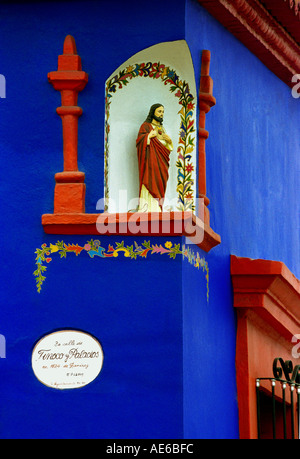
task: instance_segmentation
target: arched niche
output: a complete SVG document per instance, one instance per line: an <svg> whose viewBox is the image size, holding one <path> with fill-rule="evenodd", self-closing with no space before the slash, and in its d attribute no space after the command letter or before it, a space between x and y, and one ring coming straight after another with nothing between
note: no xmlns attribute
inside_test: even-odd
<svg viewBox="0 0 300 459"><path fill-rule="evenodd" d="M187 43L183 40L157 44L134 55L113 72L106 82L105 117L105 188L104 193L107 211L112 213L133 211L137 208L139 184L136 145L136 138L140 126L145 120L148 114L150 106L155 103L161 103L165 108L164 126L172 139L174 148L170 157L169 178L167 186L164 207L163 211L194 210L195 206L196 170L196 130L195 123L197 98L193 64Z"/></svg>

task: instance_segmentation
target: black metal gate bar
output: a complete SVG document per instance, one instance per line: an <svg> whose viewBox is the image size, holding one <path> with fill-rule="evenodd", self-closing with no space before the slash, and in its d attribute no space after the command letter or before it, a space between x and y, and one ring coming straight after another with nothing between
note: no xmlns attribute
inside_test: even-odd
<svg viewBox="0 0 300 459"><path fill-rule="evenodd" d="M275 398L275 386L276 382L273 378L271 382L272 386L272 421L273 435L273 439L276 439L276 415Z"/></svg>
<svg viewBox="0 0 300 459"><path fill-rule="evenodd" d="M294 428L294 400L293 395L295 387L295 385L293 384L290 385L291 407L291 431L292 439L295 439Z"/></svg>
<svg viewBox="0 0 300 459"><path fill-rule="evenodd" d="M258 379L256 379L256 389L257 407L257 431L258 439L260 439L260 393L259 389L260 385L260 380ZM300 396L299 399L300 401Z"/></svg>
<svg viewBox="0 0 300 459"><path fill-rule="evenodd" d="M286 384L284 381L282 384L282 392L283 410L283 421L284 439L288 438L287 437L286 422L286 403L285 394Z"/></svg>
<svg viewBox="0 0 300 459"><path fill-rule="evenodd" d="M297 388L297 398L298 414L298 439L300 436L300 388L298 385Z"/></svg>

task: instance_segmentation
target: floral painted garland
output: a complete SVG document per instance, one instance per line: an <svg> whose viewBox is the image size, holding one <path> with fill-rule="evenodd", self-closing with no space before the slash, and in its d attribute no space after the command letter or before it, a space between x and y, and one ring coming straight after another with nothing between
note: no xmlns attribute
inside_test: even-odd
<svg viewBox="0 0 300 459"><path fill-rule="evenodd" d="M170 84L170 91L175 93L175 97L178 97L178 103L182 106L179 112L181 121L179 135L179 145L177 151L178 156L176 164L177 172L178 211L195 210L193 191L194 182L192 178L192 174L194 167L191 154L195 146L195 128L193 116L193 111L195 107L194 98L190 91L188 83L180 79L176 72L163 64L148 62L129 66L121 71L107 82L106 88L105 109L105 171L104 175L105 185L105 197L109 198L108 177L108 160L109 154L108 139L110 130L109 117L110 99L115 92L128 84L131 79L140 76L156 79L160 78L165 85Z"/></svg>
<svg viewBox="0 0 300 459"><path fill-rule="evenodd" d="M87 253L90 258L99 257L103 259L114 258L118 257L119 253L123 253L124 257L135 260L139 257L146 259L148 255L158 254L163 255L168 255L170 259L174 259L180 255L185 259L186 258L190 264L199 269L201 268L205 275L207 287L207 301L209 294L209 268L206 260L200 257L198 251L196 254L187 246L178 244L174 244L169 240L164 245L153 244L149 241L145 241L140 245L134 240L134 244L125 246L123 241L119 243L111 244L106 248L101 245L100 241L91 239L82 246L78 244L67 244L62 241L58 241L54 244L50 243L49 246L45 243L35 251L36 257L35 259L36 269L33 274L36 279L36 283L37 293L41 292L42 285L46 279L45 274L47 267L44 263L51 263L53 254L58 253L61 258L66 258L68 253L73 253L77 256L83 253Z"/></svg>

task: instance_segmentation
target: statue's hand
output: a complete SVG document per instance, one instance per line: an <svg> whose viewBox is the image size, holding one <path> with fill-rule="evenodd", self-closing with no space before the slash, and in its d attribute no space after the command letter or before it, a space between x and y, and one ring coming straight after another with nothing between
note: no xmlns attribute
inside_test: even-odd
<svg viewBox="0 0 300 459"><path fill-rule="evenodd" d="M153 130L149 133L148 138L149 139L156 137L157 137L158 134L156 130Z"/></svg>
<svg viewBox="0 0 300 459"><path fill-rule="evenodd" d="M163 140L167 141L165 142L171 143L172 141L170 137L166 134L163 134L162 136Z"/></svg>

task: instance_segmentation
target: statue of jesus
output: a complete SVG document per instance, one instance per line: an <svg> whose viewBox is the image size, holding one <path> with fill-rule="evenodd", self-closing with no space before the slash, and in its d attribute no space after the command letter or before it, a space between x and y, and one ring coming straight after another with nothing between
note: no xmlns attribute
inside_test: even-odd
<svg viewBox="0 0 300 459"><path fill-rule="evenodd" d="M139 212L161 212L162 210L169 173L169 157L173 148L172 139L167 135L163 126L164 108L162 104L155 104L151 106L148 116L145 121L141 126L136 141L139 172Z"/></svg>

